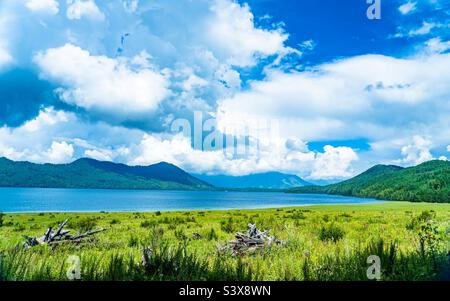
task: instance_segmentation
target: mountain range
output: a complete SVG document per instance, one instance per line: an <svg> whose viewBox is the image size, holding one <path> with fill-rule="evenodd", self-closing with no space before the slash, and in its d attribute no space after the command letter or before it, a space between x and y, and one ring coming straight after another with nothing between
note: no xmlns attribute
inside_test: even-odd
<svg viewBox="0 0 450 301"><path fill-rule="evenodd" d="M58 188L81 188L104 189L175 189L186 190L213 189L212 185L194 177L176 166L168 163L163 162L148 166L130 166L123 164L108 162L104 162L85 158L77 160L69 164L36 164L28 162L17 162L9 160L5 158L0 158L0 187L25 187Z"/></svg>
<svg viewBox="0 0 450 301"><path fill-rule="evenodd" d="M331 194L391 200L421 202L450 202L450 161L445 161L436 160L429 161L413 167L404 168L392 165L377 165L357 176L348 180L335 184L324 186L308 186L290 189L288 192L297 193L310 193Z"/></svg>
<svg viewBox="0 0 450 301"><path fill-rule="evenodd" d="M393 165L377 165L351 179L339 183L323 186L314 186L297 176L273 172L264 173L245 176L224 176L192 175L174 165L164 162L147 166L130 166L118 163L99 161L85 158L77 160L69 164L36 164L28 162L17 162L4 158L0 158L0 187L76 188L109 189L135 189L154 190L158 189L187 190L247 189L251 190L270 189L283 190L290 193L313 193L341 195L372 198L387 200L434 202L450 202L450 161L429 161L413 167L404 168Z"/></svg>
<svg viewBox="0 0 450 301"><path fill-rule="evenodd" d="M272 172L237 177L222 175L218 176L192 175L174 165L164 162L147 166L130 166L118 163L100 161L86 158L79 159L69 164L38 164L27 162L17 162L4 158L0 158L0 187L30 187L53 188L81 188L104 189L156 189L199 190L224 189L287 189L311 184L296 176Z"/></svg>
<svg viewBox="0 0 450 301"><path fill-rule="evenodd" d="M194 174L194 176L217 187L235 189L289 189L289 188L305 186L312 184L305 181L301 178L295 175L286 174L277 172L265 172L267 173L250 174L252 175L240 176L214 175L208 175Z"/></svg>

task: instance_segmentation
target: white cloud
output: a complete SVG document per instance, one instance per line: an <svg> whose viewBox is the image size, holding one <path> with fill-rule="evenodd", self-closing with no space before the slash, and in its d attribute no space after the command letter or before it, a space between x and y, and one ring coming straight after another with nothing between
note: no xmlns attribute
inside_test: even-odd
<svg viewBox="0 0 450 301"><path fill-rule="evenodd" d="M438 38L433 38L429 40L425 43L426 45L425 51L429 53L443 53L449 50L450 48L450 41L442 41L441 38L437 37Z"/></svg>
<svg viewBox="0 0 450 301"><path fill-rule="evenodd" d="M157 163L162 161L169 162L192 172L200 173L221 174L240 175L277 170L282 172L298 174L301 176L313 179L324 178L328 179L345 178L353 175L353 171L350 169L352 162L359 158L350 147L338 147L326 146L323 153L310 151L302 146L299 150L291 147L287 148L282 143L280 148L273 144L266 145L257 151L238 158L232 155L232 150L204 151L193 149L189 139L181 135L166 137L159 135L145 135L142 140L132 151L136 155L128 162L133 165L144 165Z"/></svg>
<svg viewBox="0 0 450 301"><path fill-rule="evenodd" d="M450 152L450 145L447 146L447 151Z"/></svg>
<svg viewBox="0 0 450 301"><path fill-rule="evenodd" d="M431 141L420 136L414 136L411 143L401 148L401 152L405 157L400 161L403 163L416 165L434 159L430 151L432 145Z"/></svg>
<svg viewBox="0 0 450 301"><path fill-rule="evenodd" d="M70 44L66 44L65 46L46 50L37 54L34 59L42 71L44 77L58 82L64 86L57 90L63 101L96 112L107 114L121 120L128 120L132 118L149 118L147 114L155 111L160 103L169 93L167 80L162 74L149 68L133 68L126 59L112 59L105 56L93 56L89 52Z"/></svg>
<svg viewBox="0 0 450 301"><path fill-rule="evenodd" d="M220 102L218 118L223 127L239 120L266 119L274 119L279 121L281 134L305 140L318 139L346 139L364 137L375 140L384 139L389 135L399 135L403 131L408 133L422 131L424 126L436 128L449 126L446 117L450 112L450 107L442 101L450 97L450 54L405 59L400 59L377 55L365 55L322 65L303 72L284 73L275 71L262 81L254 81L246 91L237 94Z"/></svg>
<svg viewBox="0 0 450 301"><path fill-rule="evenodd" d="M64 163L71 159L73 154L73 149L72 145L62 142L54 141L51 132L52 127L56 127L61 128L61 126L68 123L73 116L62 111L56 111L51 108L46 108L34 119L29 121L17 128L9 128L5 126L0 129L0 156L4 156L13 160L28 160L39 163L47 162L54 163Z"/></svg>
<svg viewBox="0 0 450 301"><path fill-rule="evenodd" d="M46 162L57 164L65 163L69 163L71 160L72 162L74 150L72 145L67 143L64 141L62 142L53 142L50 148L44 155L46 156Z"/></svg>
<svg viewBox="0 0 450 301"><path fill-rule="evenodd" d="M316 42L313 40L306 40L299 44L300 49L304 50L309 51L313 50L316 46Z"/></svg>
<svg viewBox="0 0 450 301"><path fill-rule="evenodd" d="M280 54L286 51L284 43L289 36L280 30L268 30L256 28L254 24L254 17L247 4L241 5L234 1L222 0L215 0L210 9L214 14L207 24L207 31L208 37L212 44L220 54L225 56L230 64L243 67L254 65L259 55L263 57L276 54Z"/></svg>
<svg viewBox="0 0 450 301"><path fill-rule="evenodd" d="M58 14L59 10L59 5L58 1L54 0L27 0L25 4L26 7L33 12L42 13L54 15Z"/></svg>
<svg viewBox="0 0 450 301"><path fill-rule="evenodd" d="M94 0L67 0L68 7L66 13L68 19L73 20L79 20L84 17L93 20L101 21L105 20L105 16L103 12L99 8L96 4Z"/></svg>
<svg viewBox="0 0 450 301"><path fill-rule="evenodd" d="M319 153L314 163L313 169L311 175L307 178L312 179L329 179L344 178L352 176L355 173L350 169L352 162L358 160L357 155L352 148L346 147L335 147L328 145L324 147L324 153Z"/></svg>
<svg viewBox="0 0 450 301"><path fill-rule="evenodd" d="M89 123L78 119L75 114L49 108L44 108L37 117L16 128L10 128L6 126L0 127L0 155L12 160L29 161L37 163L65 163L77 158L87 156L100 158L100 154L114 159L126 161L130 153L127 147L142 140L144 133L138 130L133 130L121 127L114 127L101 122Z"/></svg>
<svg viewBox="0 0 450 301"><path fill-rule="evenodd" d="M106 150L100 150L94 149L92 150L87 150L84 152L84 156L90 158L101 161L111 161L113 160L111 152Z"/></svg>
<svg viewBox="0 0 450 301"><path fill-rule="evenodd" d="M417 9L417 3L415 2L409 1L403 4L399 7L399 10L401 14L406 15L411 13Z"/></svg>
<svg viewBox="0 0 450 301"><path fill-rule="evenodd" d="M409 31L408 34L411 38L413 36L424 35L429 34L433 29L439 26L438 24L431 22L426 22L424 21L421 27Z"/></svg>
<svg viewBox="0 0 450 301"><path fill-rule="evenodd" d="M307 143L299 139L294 138L292 139L287 139L286 142L286 148L290 150L302 152L304 153L309 151Z"/></svg>

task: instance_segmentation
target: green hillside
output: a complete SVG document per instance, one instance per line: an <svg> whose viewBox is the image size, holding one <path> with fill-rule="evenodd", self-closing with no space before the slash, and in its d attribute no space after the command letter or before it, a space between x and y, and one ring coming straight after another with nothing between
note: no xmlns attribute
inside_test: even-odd
<svg viewBox="0 0 450 301"><path fill-rule="evenodd" d="M15 162L4 158L0 158L0 187L29 187L52 188L79 188L102 189L180 189L184 190L203 189L210 189L210 185L192 176L175 166L164 162L158 164L147 166L130 166L108 162L103 162L90 159L81 159L69 164L36 164L28 162Z"/></svg>
<svg viewBox="0 0 450 301"><path fill-rule="evenodd" d="M403 168L396 166L377 165L363 173L351 179L336 184L324 186L310 186L295 188L288 191L295 193L319 193L374 198L386 200L391 200L421 202L450 202L450 161L436 161L424 162L416 167Z"/></svg>

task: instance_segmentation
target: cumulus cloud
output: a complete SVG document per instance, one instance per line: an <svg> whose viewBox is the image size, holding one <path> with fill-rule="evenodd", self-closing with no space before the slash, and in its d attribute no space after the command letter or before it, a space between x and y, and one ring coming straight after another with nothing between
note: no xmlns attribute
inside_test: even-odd
<svg viewBox="0 0 450 301"><path fill-rule="evenodd" d="M35 119L29 121L17 128L9 128L5 126L0 129L0 156L4 156L13 160L28 160L39 163L47 162L56 163L63 163L72 158L73 153L73 149L71 145L63 142L54 141L49 129L58 124L66 124L71 116L62 111L54 111L51 107L41 111Z"/></svg>
<svg viewBox="0 0 450 301"><path fill-rule="evenodd" d="M103 56L93 56L89 52L71 44L67 44L61 47L49 49L34 56L34 60L41 70L44 77L55 81L63 85L57 92L60 96L61 100L85 109L110 115L118 119L125 119L135 117L145 118L147 114L155 111L160 103L169 93L167 81L164 75L150 68L133 66L125 59L114 59Z"/></svg>
<svg viewBox="0 0 450 301"><path fill-rule="evenodd" d="M313 152L299 142L290 140L279 144L273 141L257 149L250 150L246 155L236 157L237 148L212 151L203 151L192 148L190 139L179 134L171 137L160 135L145 135L140 143L135 146L131 151L135 156L128 162L133 165L145 165L165 161L180 166L189 171L199 173L218 174L243 175L276 170L288 173L293 173L311 179L340 179L354 175L351 165L358 157L353 149L346 147L336 147L328 146L324 147L324 152Z"/></svg>
<svg viewBox="0 0 450 301"><path fill-rule="evenodd" d="M401 152L404 157L401 161L403 163L416 165L434 159L433 155L431 154L430 150L432 146L432 142L424 137L418 136L414 136L411 143L402 147Z"/></svg>
<svg viewBox="0 0 450 301"><path fill-rule="evenodd" d="M68 19L73 20L79 20L84 17L93 20L101 21L105 20L105 16L103 12L99 8L96 4L94 0L67 0L68 7L66 13Z"/></svg>
<svg viewBox="0 0 450 301"><path fill-rule="evenodd" d="M27 161L38 163L50 162L55 163L65 163L84 156L100 159L116 159L126 163L130 154L127 147L141 141L144 133L138 130L134 130L121 127L114 127L101 122L91 123L81 120L74 113L69 113L49 107L41 110L38 116L18 127L13 128L5 126L0 128L0 157L4 156L12 160Z"/></svg>
<svg viewBox="0 0 450 301"><path fill-rule="evenodd" d="M276 54L280 54L286 51L284 44L288 37L282 30L268 30L256 28L254 24L254 17L247 4L241 5L234 1L222 0L215 0L210 9L214 14L210 19L208 23L208 37L214 44L219 52L227 57L230 64L242 67L254 65L258 56L264 57Z"/></svg>
<svg viewBox="0 0 450 301"><path fill-rule="evenodd" d="M46 162L54 163L56 164L67 163L71 161L73 156L74 151L73 146L64 141L62 142L52 142L52 144L48 151L43 154L46 158Z"/></svg>
<svg viewBox="0 0 450 301"><path fill-rule="evenodd" d="M354 173L350 168L353 161L357 160L358 157L354 150L348 147L335 147L328 145L324 147L324 153L319 153L316 158L314 162L313 169L311 175L307 178L312 179L329 179L344 178L352 176Z"/></svg>
<svg viewBox="0 0 450 301"><path fill-rule="evenodd" d="M409 14L413 12L417 9L417 2L407 1L409 2L407 2L403 4L398 8L401 14L405 15Z"/></svg>
<svg viewBox="0 0 450 301"><path fill-rule="evenodd" d="M281 125L280 133L306 140L315 139L332 139L337 136L349 139L361 136L376 140L383 139L390 135L399 135L399 127L409 124L405 131L418 131L422 123L426 126L448 124L444 116L448 114L450 109L447 105L442 105L442 100L450 98L450 90L448 84L450 80L450 55L445 55L400 59L378 55L365 55L318 66L308 71L287 73L274 71L265 80L252 82L249 89L219 103L219 124L233 123L236 119L247 120L258 118L277 119Z"/></svg>
<svg viewBox="0 0 450 301"><path fill-rule="evenodd" d="M33 12L40 13L42 13L54 15L58 14L59 10L59 5L58 1L54 0L28 0L24 3L26 7Z"/></svg>

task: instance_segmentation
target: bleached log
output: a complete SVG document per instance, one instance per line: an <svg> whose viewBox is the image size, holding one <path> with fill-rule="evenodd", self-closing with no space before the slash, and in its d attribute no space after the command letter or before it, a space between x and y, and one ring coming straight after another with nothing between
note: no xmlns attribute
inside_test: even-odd
<svg viewBox="0 0 450 301"><path fill-rule="evenodd" d="M60 224L56 231L52 231L51 227L48 228L45 233L43 237L25 237L26 240L25 245L27 248L45 244L50 245L55 245L68 242L74 243L78 243L85 242L84 238L85 239L95 234L106 230L106 228L102 228L88 231L84 233L73 236L69 234L71 230L63 230L69 220L67 219Z"/></svg>

